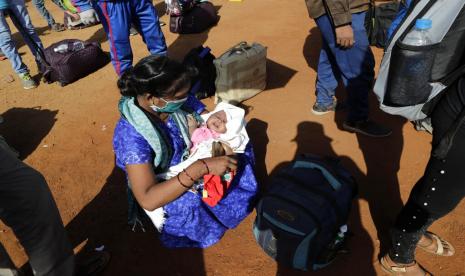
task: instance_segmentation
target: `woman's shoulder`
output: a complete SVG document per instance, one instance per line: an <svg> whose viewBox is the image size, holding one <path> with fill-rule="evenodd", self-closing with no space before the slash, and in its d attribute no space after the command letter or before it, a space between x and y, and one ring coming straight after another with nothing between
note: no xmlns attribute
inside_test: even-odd
<svg viewBox="0 0 465 276"><path fill-rule="evenodd" d="M115 127L114 132L113 140L116 141L125 137L130 136L141 136L136 130L126 119L122 118L120 118L117 123Z"/></svg>
<svg viewBox="0 0 465 276"><path fill-rule="evenodd" d="M116 125L114 133L113 142L113 146L117 161L117 166L124 168L125 165L131 164L150 163L153 157L153 153L149 144L136 130L128 121L123 118L120 118Z"/></svg>
<svg viewBox="0 0 465 276"><path fill-rule="evenodd" d="M139 134L135 128L128 121L123 118L120 118L115 127L113 139L113 144L115 151L122 148L128 148L141 147L145 148L150 147L148 143L141 134Z"/></svg>

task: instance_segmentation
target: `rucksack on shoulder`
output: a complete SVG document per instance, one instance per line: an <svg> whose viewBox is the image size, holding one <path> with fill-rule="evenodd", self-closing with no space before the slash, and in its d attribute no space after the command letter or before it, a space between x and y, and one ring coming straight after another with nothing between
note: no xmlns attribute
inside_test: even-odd
<svg viewBox="0 0 465 276"><path fill-rule="evenodd" d="M316 270L326 266L334 259L338 246L343 244L337 240L339 229L346 224L349 214L350 208L356 189L355 182L348 172L334 159L326 159L312 155L302 155L295 160L287 167L278 172L273 178L268 190L260 200L257 206L257 215L253 228L254 235L258 243L266 253L280 264L300 270Z"/></svg>
<svg viewBox="0 0 465 276"><path fill-rule="evenodd" d="M398 25L386 47L385 52L374 88L375 93L380 103L380 108L387 113L402 116L412 121L424 119L430 114L443 91L465 72L465 0L417 0L411 6L403 21ZM432 27L428 32L431 36L432 44L424 46L412 46L403 44L402 40L413 28L417 18L432 19Z"/></svg>

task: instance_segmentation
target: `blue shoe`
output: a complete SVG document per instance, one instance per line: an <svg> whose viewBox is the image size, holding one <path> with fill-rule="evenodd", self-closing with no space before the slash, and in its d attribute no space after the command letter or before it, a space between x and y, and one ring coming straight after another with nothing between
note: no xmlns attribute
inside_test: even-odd
<svg viewBox="0 0 465 276"><path fill-rule="evenodd" d="M333 101L333 103L327 106L324 106L320 104L316 103L313 105L312 109L312 113L316 115L322 115L326 114L330 112L334 112L336 109L336 105L337 105L336 101Z"/></svg>

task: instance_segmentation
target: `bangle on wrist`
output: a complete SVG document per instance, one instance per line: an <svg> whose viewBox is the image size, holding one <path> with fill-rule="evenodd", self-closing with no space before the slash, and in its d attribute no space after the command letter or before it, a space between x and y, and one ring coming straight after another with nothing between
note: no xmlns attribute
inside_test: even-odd
<svg viewBox="0 0 465 276"><path fill-rule="evenodd" d="M186 174L186 176L190 178L192 182L195 182L195 180L189 175L185 169L181 170Z"/></svg>
<svg viewBox="0 0 465 276"><path fill-rule="evenodd" d="M207 164L203 159L199 159L199 161L203 163L207 170L207 174L210 174L210 172L209 168Z"/></svg>
<svg viewBox="0 0 465 276"><path fill-rule="evenodd" d="M188 186L182 183L182 181L180 179L179 174L176 176L178 181L180 185L187 189L190 189L192 186L193 185L189 186Z"/></svg>

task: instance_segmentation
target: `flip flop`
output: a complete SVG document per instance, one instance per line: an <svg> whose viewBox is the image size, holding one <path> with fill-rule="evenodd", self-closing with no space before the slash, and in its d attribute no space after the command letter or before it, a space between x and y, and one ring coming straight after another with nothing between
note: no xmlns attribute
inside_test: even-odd
<svg viewBox="0 0 465 276"><path fill-rule="evenodd" d="M418 267L424 271L424 275L427 276L433 276L433 275L416 262L414 264L407 266L400 266L392 265L388 264L387 259L386 261L386 256L383 256L380 260L379 262L381 266L381 269L386 273L390 275L398 276L407 275L405 274L411 272L413 267Z"/></svg>
<svg viewBox="0 0 465 276"><path fill-rule="evenodd" d="M423 235L430 237L428 238L431 238L432 242L436 242L437 246L437 250L433 250L426 247L430 246L422 246L418 244L417 246L421 249L427 252L440 256L451 256L455 254L455 250L453 246L448 242L441 238L437 235L431 232L427 232Z"/></svg>

